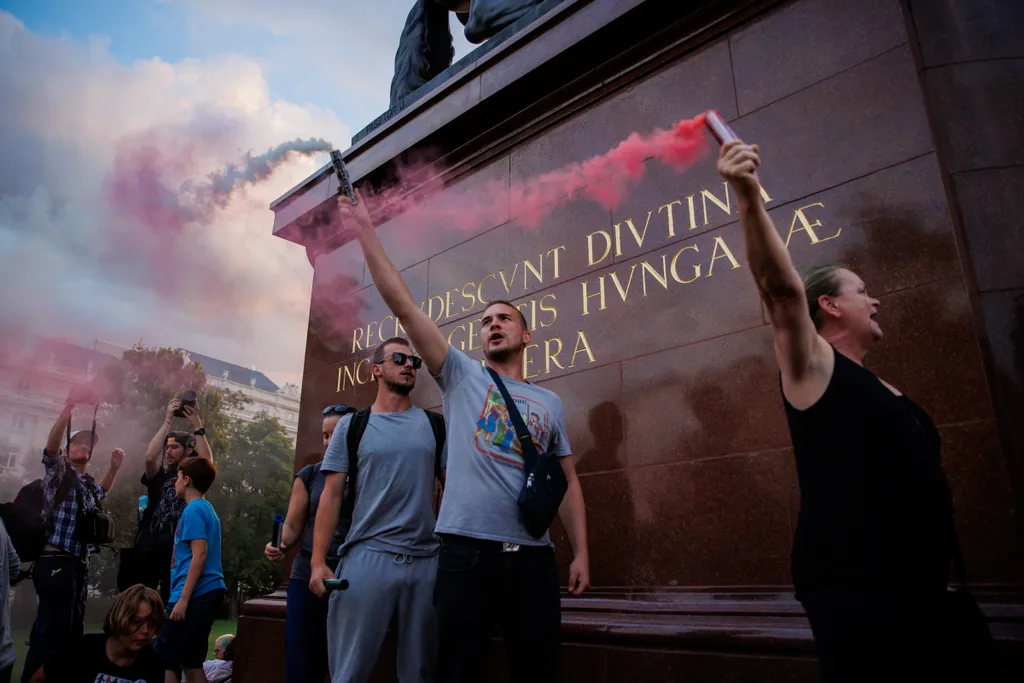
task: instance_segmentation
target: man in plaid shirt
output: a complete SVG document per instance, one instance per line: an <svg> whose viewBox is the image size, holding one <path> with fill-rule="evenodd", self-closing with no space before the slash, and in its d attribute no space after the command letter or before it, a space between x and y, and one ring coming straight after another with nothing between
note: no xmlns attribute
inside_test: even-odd
<svg viewBox="0 0 1024 683"><path fill-rule="evenodd" d="M66 454L60 447L72 410L82 395L72 390L64 407L50 431L42 459L45 470L43 481L46 513L52 521L52 527L43 550L33 567L33 582L38 598L37 616L32 629L22 680L27 682L41 665L75 637L83 634L88 574L88 547L81 539L79 531L79 516L94 509L112 487L117 473L125 457L124 451L118 448L112 449L109 470L99 483L85 471L98 438L90 429L72 432ZM65 476L75 478L62 500L54 500Z"/></svg>

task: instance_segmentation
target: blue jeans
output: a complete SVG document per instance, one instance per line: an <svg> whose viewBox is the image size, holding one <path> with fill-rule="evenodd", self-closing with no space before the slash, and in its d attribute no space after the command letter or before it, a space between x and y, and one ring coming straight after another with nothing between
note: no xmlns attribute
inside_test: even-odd
<svg viewBox="0 0 1024 683"><path fill-rule="evenodd" d="M308 581L292 578L287 588L286 631L286 683L323 683L328 673L327 626L328 600L319 598L310 591Z"/></svg>
<svg viewBox="0 0 1024 683"><path fill-rule="evenodd" d="M31 631L29 650L26 657L22 680L27 682L43 664L83 633L87 590L87 565L81 558L63 553L44 553L35 561L32 571L32 578L38 599L37 615Z"/></svg>

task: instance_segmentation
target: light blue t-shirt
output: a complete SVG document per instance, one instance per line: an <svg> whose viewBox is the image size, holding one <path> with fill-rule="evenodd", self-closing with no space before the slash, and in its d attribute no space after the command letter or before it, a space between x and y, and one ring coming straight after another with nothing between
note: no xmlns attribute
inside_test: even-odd
<svg viewBox="0 0 1024 683"><path fill-rule="evenodd" d="M517 500L525 479L522 451L500 391L480 363L450 345L440 373L436 378L442 393L446 427L447 481L436 527L437 532L525 545L551 545L548 532L538 539L529 534L519 516ZM571 455L561 400L554 392L530 383L515 380L502 376L502 380L516 405L539 453L550 453L559 458Z"/></svg>
<svg viewBox="0 0 1024 683"><path fill-rule="evenodd" d="M206 499L196 499L186 506L178 523L175 534L171 568L171 592L169 604L175 603L180 599L192 559L191 540L205 539L207 544L207 554L202 573L192 594L192 599L218 588L226 589L221 563L221 527L219 519L212 505Z"/></svg>
<svg viewBox="0 0 1024 683"><path fill-rule="evenodd" d="M428 417L422 409L413 406L407 412L371 413L358 447L354 505L351 524L340 553L343 557L351 547L360 543L377 550L417 556L429 556L437 553L438 543L434 536L435 517L432 509L435 475L436 444ZM347 437L352 415L346 415L338 423L325 454L321 470L325 473L349 471ZM445 467L442 453L441 470Z"/></svg>

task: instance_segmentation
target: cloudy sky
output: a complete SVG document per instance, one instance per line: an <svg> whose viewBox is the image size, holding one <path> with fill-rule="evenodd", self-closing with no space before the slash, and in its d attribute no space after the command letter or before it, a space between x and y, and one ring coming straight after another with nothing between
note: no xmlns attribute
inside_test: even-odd
<svg viewBox="0 0 1024 683"><path fill-rule="evenodd" d="M262 370L276 382L298 381L301 373L312 272L301 247L272 237L270 202L325 162L326 156L292 158L263 182L243 188L206 212L182 212L178 194L231 164L295 138L324 138L344 150L353 134L386 109L395 49L411 0L113 0L0 0L0 198L0 251L5 279L0 292L0 334L28 331L80 342L97 337L118 343L176 346ZM453 16L456 59L471 50Z"/></svg>

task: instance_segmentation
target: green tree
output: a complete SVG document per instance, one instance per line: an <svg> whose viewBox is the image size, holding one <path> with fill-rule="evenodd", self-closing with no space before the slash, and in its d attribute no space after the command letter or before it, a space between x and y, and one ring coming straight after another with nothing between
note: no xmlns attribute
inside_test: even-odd
<svg viewBox="0 0 1024 683"><path fill-rule="evenodd" d="M231 449L217 461L217 478L208 496L222 523L222 564L231 599L237 600L244 595L263 594L272 591L278 579L280 568L262 558L263 550L271 535L274 515L285 513L290 495L293 449L285 429L276 419L261 413L253 422L235 422L226 430Z"/></svg>

